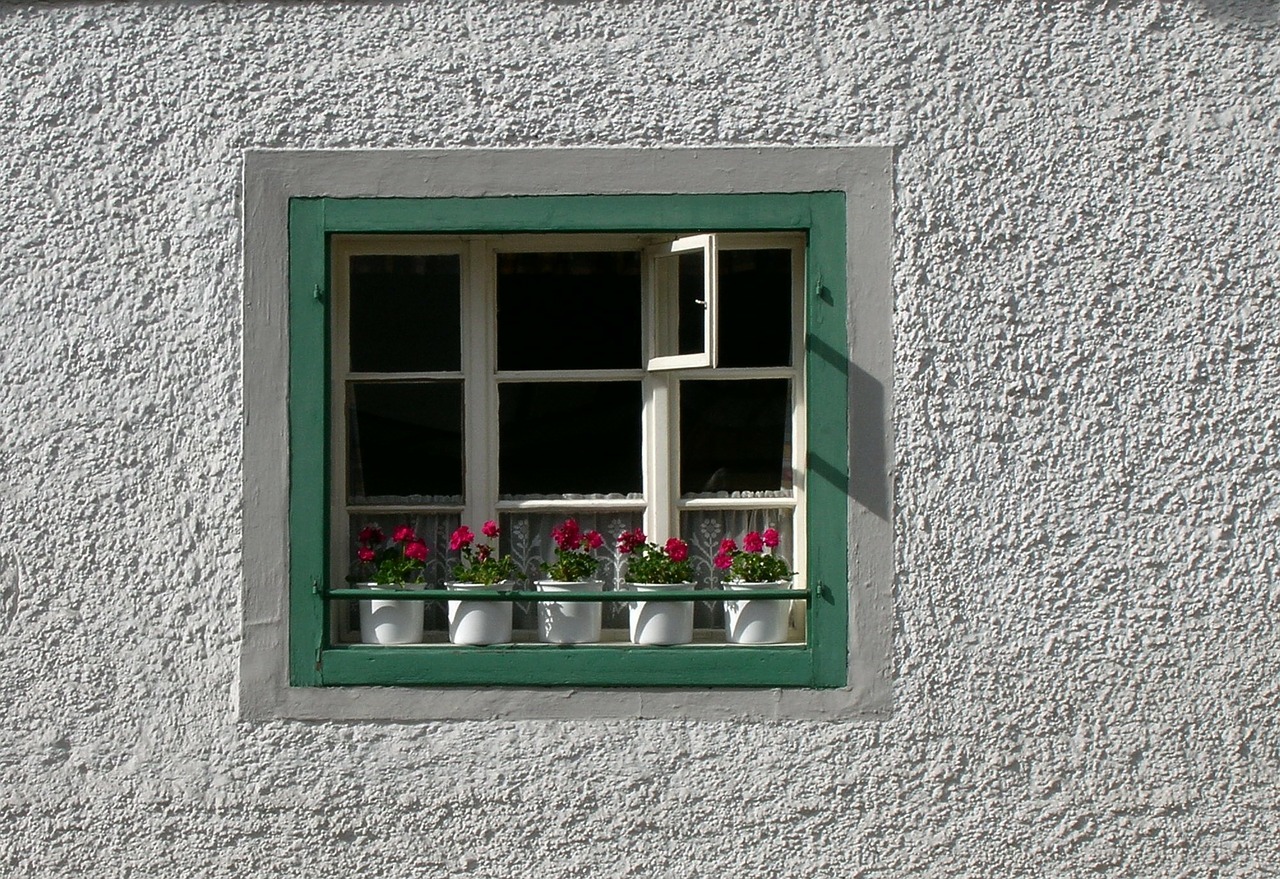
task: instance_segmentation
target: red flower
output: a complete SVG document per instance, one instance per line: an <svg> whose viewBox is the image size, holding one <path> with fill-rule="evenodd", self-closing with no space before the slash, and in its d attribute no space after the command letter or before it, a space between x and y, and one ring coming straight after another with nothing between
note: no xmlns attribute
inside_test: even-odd
<svg viewBox="0 0 1280 879"><path fill-rule="evenodd" d="M381 529L375 525L366 525L359 533L358 539L360 543L368 545L381 543L384 539L384 535Z"/></svg>
<svg viewBox="0 0 1280 879"><path fill-rule="evenodd" d="M497 522L490 520L484 523L482 527L482 533L489 538L496 538L500 532Z"/></svg>
<svg viewBox="0 0 1280 879"><path fill-rule="evenodd" d="M673 537L668 539L665 545L665 550L670 559L675 562L682 562L687 558L688 552L688 548L686 543L678 538Z"/></svg>
<svg viewBox="0 0 1280 879"><path fill-rule="evenodd" d="M483 563L489 559L492 551L492 547L485 544L477 545L476 556L476 561L479 563Z"/></svg>
<svg viewBox="0 0 1280 879"><path fill-rule="evenodd" d="M736 542L731 538L726 538L721 541L719 552L721 554L727 554L736 551L737 547Z"/></svg>
<svg viewBox="0 0 1280 879"><path fill-rule="evenodd" d="M450 544L450 549L454 551L462 550L469 546L474 540L474 534L468 526L462 525L452 533Z"/></svg>
<svg viewBox="0 0 1280 879"><path fill-rule="evenodd" d="M397 527L393 533L393 540L398 543L403 543L417 539L413 530L409 525L405 524Z"/></svg>
<svg viewBox="0 0 1280 879"><path fill-rule="evenodd" d="M408 559L419 562L425 562L429 553L429 550L425 542L421 538L414 537L405 544L404 551L404 556Z"/></svg>
<svg viewBox="0 0 1280 879"><path fill-rule="evenodd" d="M764 545L771 548L779 546L779 532L773 528L767 528L763 533L763 541Z"/></svg>
<svg viewBox="0 0 1280 879"><path fill-rule="evenodd" d="M571 518L565 521L562 526L552 528L552 535L559 550L577 550L581 545L580 530L575 520Z"/></svg>
<svg viewBox="0 0 1280 879"><path fill-rule="evenodd" d="M733 560L731 556L724 552L721 552L715 556L713 562L716 568L723 570L731 568Z"/></svg>
<svg viewBox="0 0 1280 879"><path fill-rule="evenodd" d="M361 546L357 551L357 556L361 562L373 562L376 556L374 549L368 546Z"/></svg>
<svg viewBox="0 0 1280 879"><path fill-rule="evenodd" d="M743 547L748 553L762 553L764 545L761 533L753 531L748 533L744 536Z"/></svg>
<svg viewBox="0 0 1280 879"><path fill-rule="evenodd" d="M646 536L641 529L637 528L632 531L624 531L619 537L617 543L618 548L621 553L630 553L645 542Z"/></svg>
<svg viewBox="0 0 1280 879"><path fill-rule="evenodd" d="M592 550L600 548L604 543L602 535L597 530L592 530L583 535L588 548Z"/></svg>

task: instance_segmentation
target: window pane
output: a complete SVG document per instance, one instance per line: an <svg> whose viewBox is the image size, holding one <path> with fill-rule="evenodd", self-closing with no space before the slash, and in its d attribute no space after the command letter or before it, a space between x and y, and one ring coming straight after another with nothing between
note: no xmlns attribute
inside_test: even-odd
<svg viewBox="0 0 1280 879"><path fill-rule="evenodd" d="M462 383L359 382L348 385L348 503L410 502L415 503L461 503L463 462L462 441Z"/></svg>
<svg viewBox="0 0 1280 879"><path fill-rule="evenodd" d="M627 494L641 491L641 386L640 382L543 383L502 384L499 389L499 492L505 498L515 496L577 494Z"/></svg>
<svg viewBox="0 0 1280 879"><path fill-rule="evenodd" d="M722 250L718 255L719 309L719 366L726 367L785 366L791 363L792 303L791 250Z"/></svg>
<svg viewBox="0 0 1280 879"><path fill-rule="evenodd" d="M498 366L499 370L617 368L637 368L641 361L640 253L634 252L500 253L497 260L498 332Z"/></svg>
<svg viewBox="0 0 1280 879"><path fill-rule="evenodd" d="M762 532L769 527L779 530L780 543L775 552L795 567L793 511L785 508L762 508L746 510L692 510L682 512L680 518L680 535L689 543L691 560L697 581L706 588L721 588L722 573L714 567L714 558L718 552L721 540L731 537L741 546L743 536L750 531ZM723 602L699 602L695 609L695 626L722 628L724 620ZM794 620L803 627L803 612Z"/></svg>
<svg viewBox="0 0 1280 879"><path fill-rule="evenodd" d="M351 574L358 581L367 579L368 571L353 564L359 531L368 525L378 526L388 538L401 524L408 524L428 545L429 553L426 563L427 588L439 588L444 581L450 579L450 571L455 559L449 550L450 536L462 521L459 513L413 512L366 514L356 512L349 515L347 542L335 559L341 568L334 580L340 580ZM424 625L428 642L447 642L447 615L442 601L425 601ZM339 618L339 639L345 642L360 642L359 601L342 602L345 607L344 615Z"/></svg>
<svg viewBox="0 0 1280 879"><path fill-rule="evenodd" d="M592 554L601 562L596 578L603 580L606 591L620 588L619 568L622 557L616 546L616 537L624 531L642 527L643 513L636 511L597 512L578 510L576 511L503 513L498 520L502 530L502 551L512 557L520 569L533 581L544 577L539 564L555 560L555 544L551 537L551 529L570 517L575 519L582 531L598 530L604 538L605 544ZM602 604L602 624L605 629L626 629L628 624L627 604L620 602ZM531 603L517 603L515 609L515 628L536 628L536 612Z"/></svg>
<svg viewBox="0 0 1280 879"><path fill-rule="evenodd" d="M726 496L735 492L774 492L791 489L791 414L789 381L785 379L732 381L683 381L680 386L680 488L682 495Z"/></svg>
<svg viewBox="0 0 1280 879"><path fill-rule="evenodd" d="M655 261L654 295L655 345L653 356L660 357L705 353L705 256L702 250L660 256Z"/></svg>
<svg viewBox="0 0 1280 879"><path fill-rule="evenodd" d="M352 256L350 262L350 369L357 372L454 371L460 368L460 266L458 254L439 255L372 255Z"/></svg>

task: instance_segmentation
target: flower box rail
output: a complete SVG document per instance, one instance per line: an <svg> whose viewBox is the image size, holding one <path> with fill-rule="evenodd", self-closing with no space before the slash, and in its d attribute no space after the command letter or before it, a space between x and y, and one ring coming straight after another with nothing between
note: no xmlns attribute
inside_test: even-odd
<svg viewBox="0 0 1280 879"><path fill-rule="evenodd" d="M344 588L327 590L325 597L331 599L465 600L470 601L601 602L660 601L713 601L717 600L740 601L752 599L810 600L811 594L808 590L792 589L722 590L687 590L639 591L621 590L598 592L547 592L528 590L476 590L456 591L444 589L405 590L399 589L365 589Z"/></svg>

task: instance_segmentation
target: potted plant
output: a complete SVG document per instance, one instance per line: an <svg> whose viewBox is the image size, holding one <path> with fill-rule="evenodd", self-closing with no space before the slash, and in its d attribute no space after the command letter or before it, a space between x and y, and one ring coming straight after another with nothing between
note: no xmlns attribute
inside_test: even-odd
<svg viewBox="0 0 1280 879"><path fill-rule="evenodd" d="M367 525L358 533L356 554L357 562L353 577L360 585L402 590L425 580L425 564L429 551L425 541L416 534L411 526L404 524L395 528L389 541L377 525ZM397 599L371 599L359 601L361 642L373 644L394 644L417 643L422 641L424 603L419 600Z"/></svg>
<svg viewBox="0 0 1280 879"><path fill-rule="evenodd" d="M603 581L595 578L600 562L591 552L603 546L603 537L595 529L583 533L575 519L569 518L561 525L553 527L551 534L556 546L555 561L540 565L546 578L536 581L537 590L546 592L603 591ZM598 602L538 602L539 639L545 643L568 644L597 642L600 635L602 607Z"/></svg>
<svg viewBox="0 0 1280 879"><path fill-rule="evenodd" d="M628 556L625 579L632 589L642 592L693 589L694 585L687 543L676 537L669 538L663 545L647 542L645 534L639 529L621 533L618 539L618 550ZM629 605L630 637L634 644L674 644L687 643L692 640L693 606L692 601L632 601Z"/></svg>
<svg viewBox="0 0 1280 879"><path fill-rule="evenodd" d="M458 591L497 589L515 577L515 565L509 557L500 557L492 544L476 542L475 535L467 525L461 525L451 536L450 549L460 554L459 562L453 567L453 580L445 584L447 589ZM449 636L452 643L470 645L509 643L512 639L512 602L481 600L450 600L448 604ZM486 538L495 539L501 534L495 521L485 521L481 531Z"/></svg>
<svg viewBox="0 0 1280 879"><path fill-rule="evenodd" d="M769 528L762 533L753 531L744 535L741 549L731 537L724 539L714 560L715 568L726 572L722 585L730 591L766 588L787 588L794 575L785 559L774 552L780 541L777 529ZM726 642L744 644L765 644L785 641L792 602L784 599L745 599L725 602L725 622Z"/></svg>

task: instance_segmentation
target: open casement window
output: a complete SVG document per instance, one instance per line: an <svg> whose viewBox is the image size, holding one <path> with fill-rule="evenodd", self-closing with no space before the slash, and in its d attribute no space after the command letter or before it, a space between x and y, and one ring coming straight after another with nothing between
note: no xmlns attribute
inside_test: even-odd
<svg viewBox="0 0 1280 879"><path fill-rule="evenodd" d="M846 631L845 376L829 352L845 347L841 292L807 279L843 277L843 196L831 193L768 196L475 199L296 199L291 210L293 472L291 678L298 685L344 684L662 686L838 686L844 683ZM787 641L769 645L725 644L723 599L696 600L693 644L642 648L627 640L627 600L605 601L600 642L567 646L538 643L536 578L555 552L550 529L569 517L605 535L600 574L606 593L628 589L615 540L621 531L642 528L652 541L678 535L688 541L698 589L712 595L724 587L713 561L721 540L773 527L803 597L792 602ZM521 571L514 598L514 643L473 648L449 644L445 599L425 597L425 644L396 646L362 645L349 575L359 529L410 524L429 544L427 594L451 577L450 533L492 518L502 526L500 549ZM548 228L546 201L564 228Z"/></svg>
<svg viewBox="0 0 1280 879"><path fill-rule="evenodd" d="M717 358L718 275L716 258L717 236L712 233L676 239L644 250L644 262L648 269L647 302L650 325L648 369L658 370L716 366Z"/></svg>

